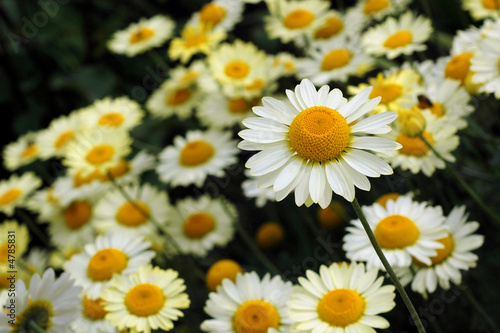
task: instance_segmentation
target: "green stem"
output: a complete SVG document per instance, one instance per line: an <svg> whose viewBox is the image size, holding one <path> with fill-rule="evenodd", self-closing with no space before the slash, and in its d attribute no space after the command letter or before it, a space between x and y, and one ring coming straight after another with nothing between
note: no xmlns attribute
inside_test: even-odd
<svg viewBox="0 0 500 333"><path fill-rule="evenodd" d="M497 327L495 323L492 319L480 304L470 290L466 285L463 289L464 294L468 300L481 317L484 319L492 331L493 332L500 332L499 328Z"/></svg>
<svg viewBox="0 0 500 333"><path fill-rule="evenodd" d="M31 329L37 333L45 333L45 329L44 331L40 326L37 325L35 321L31 320L28 321L28 322Z"/></svg>
<svg viewBox="0 0 500 333"><path fill-rule="evenodd" d="M386 258L375 237L373 232L370 227L368 222L356 198L354 198L352 205L363 226L372 245L374 249L386 270L408 309L412 318L416 325L419 333L425 332L425 329L411 301L404 288L401 284L394 271L389 263Z"/></svg>
<svg viewBox="0 0 500 333"><path fill-rule="evenodd" d="M479 196L460 176L449 164L441 155L440 153L436 151L434 147L427 141L423 135L419 135L420 139L428 146L437 157L444 161L446 166L446 170L450 172L455 179L462 187L472 198L483 210L485 212L500 226L500 217L489 208Z"/></svg>

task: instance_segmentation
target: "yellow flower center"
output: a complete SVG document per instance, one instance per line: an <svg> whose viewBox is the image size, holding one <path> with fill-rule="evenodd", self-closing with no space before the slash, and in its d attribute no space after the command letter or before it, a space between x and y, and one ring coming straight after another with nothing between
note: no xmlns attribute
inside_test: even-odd
<svg viewBox="0 0 500 333"><path fill-rule="evenodd" d="M348 50L344 48L339 48L341 49L336 49L331 51L323 58L321 67L323 71L328 71L339 68L343 67L349 63L353 54Z"/></svg>
<svg viewBox="0 0 500 333"><path fill-rule="evenodd" d="M420 233L418 228L413 221L406 217L401 215L390 215L379 222L374 231L375 237L381 247L388 249L395 249L407 247L415 243L419 237Z"/></svg>
<svg viewBox="0 0 500 333"><path fill-rule="evenodd" d="M374 98L380 96L381 96L381 102L382 104L391 102L392 101L401 95L402 91L402 87L398 84L394 84L388 83L389 84L384 84L374 87L371 93L370 94L370 98Z"/></svg>
<svg viewBox="0 0 500 333"><path fill-rule="evenodd" d="M15 326L12 327L12 333L33 332L30 323L32 321L44 331L49 331L52 325L52 319L54 316L54 311L53 306L51 302L47 300L41 300L31 301L31 298L29 298L27 307L20 315L16 316L15 322Z"/></svg>
<svg viewBox="0 0 500 333"><path fill-rule="evenodd" d="M236 79L240 79L245 77L248 75L250 68L248 64L246 62L238 60L234 60L234 61L229 62L225 67L224 71L226 75L232 78Z"/></svg>
<svg viewBox="0 0 500 333"><path fill-rule="evenodd" d="M119 127L119 126L124 122L125 118L121 113L115 112L109 112L109 113L102 115L98 121L98 125L103 126Z"/></svg>
<svg viewBox="0 0 500 333"><path fill-rule="evenodd" d="M108 172L112 175L113 178L117 178L122 176L126 174L130 169L129 163L127 161L122 159L114 166L108 168ZM100 179L105 182L110 180L107 174L103 174Z"/></svg>
<svg viewBox="0 0 500 333"><path fill-rule="evenodd" d="M482 3L485 8L493 10L497 10L500 9L500 1L498 0L482 0Z"/></svg>
<svg viewBox="0 0 500 333"><path fill-rule="evenodd" d="M276 246L283 241L284 234L284 230L282 226L275 222L268 222L261 225L257 231L256 238L257 243L260 247L264 249L268 249L272 248Z"/></svg>
<svg viewBox="0 0 500 333"><path fill-rule="evenodd" d="M420 137L410 137L400 134L396 140L396 141L402 145L402 148L398 150L398 152L407 155L420 157L426 155L430 149ZM432 136L428 131L424 131L422 135L432 145L434 141Z"/></svg>
<svg viewBox="0 0 500 333"><path fill-rule="evenodd" d="M162 309L165 302L166 298L163 293L162 289L155 285L147 283L143 283L135 286L129 290L125 298L125 304L129 312L134 315L141 317L147 317L158 313Z"/></svg>
<svg viewBox="0 0 500 333"><path fill-rule="evenodd" d="M320 225L324 228L333 228L340 225L343 221L342 215L340 213L345 210L339 202L334 202L333 205L328 206L324 209L319 209L318 214L318 220Z"/></svg>
<svg viewBox="0 0 500 333"><path fill-rule="evenodd" d="M349 289L336 289L330 291L322 297L317 306L317 312L320 318L332 326L345 327L355 323L361 318L364 313L365 307L365 300L356 291Z"/></svg>
<svg viewBox="0 0 500 333"><path fill-rule="evenodd" d="M223 279L227 278L234 282L238 273L243 272L242 268L236 261L228 259L224 259L218 261L210 267L207 273L206 278L207 287L212 291L215 291L216 289L221 283Z"/></svg>
<svg viewBox="0 0 500 333"><path fill-rule="evenodd" d="M342 20L337 17L333 16L327 19L325 24L317 30L315 31L314 35L315 39L328 39L342 31L344 27L344 24Z"/></svg>
<svg viewBox="0 0 500 333"><path fill-rule="evenodd" d="M115 151L114 147L108 144L101 144L96 146L89 151L86 156L86 160L91 164L98 165L106 162L113 158Z"/></svg>
<svg viewBox="0 0 500 333"><path fill-rule="evenodd" d="M116 221L121 224L126 226L133 227L141 225L148 221L148 217L150 213L150 209L148 205L138 200L133 203L127 201L119 207L115 216Z"/></svg>
<svg viewBox="0 0 500 333"><path fill-rule="evenodd" d="M201 22L215 26L221 22L225 16L226 15L226 11L224 7L218 5L213 3L209 3L204 6L200 11L199 17Z"/></svg>
<svg viewBox="0 0 500 333"><path fill-rule="evenodd" d="M197 32L193 29L188 29L181 35L184 39L184 46L187 48L191 48L207 42L207 36L205 32L203 31Z"/></svg>
<svg viewBox="0 0 500 333"><path fill-rule="evenodd" d="M435 250L437 252L436 256L430 258L432 263L431 266L440 264L440 263L448 258L452 252L454 248L454 241L450 234L447 236L436 241L444 245L444 248ZM413 262L422 267L428 267L430 266L426 264L421 262L415 258L413 258Z"/></svg>
<svg viewBox="0 0 500 333"><path fill-rule="evenodd" d="M103 249L94 254L90 259L87 269L87 273L88 277L94 281L107 281L111 279L114 273L121 273L126 266L128 262L128 258L126 254L121 251L117 249L111 248L106 248L108 249Z"/></svg>
<svg viewBox="0 0 500 333"><path fill-rule="evenodd" d="M17 188L12 188L7 191L2 195L0 197L0 206L6 205L11 203L20 197L23 192L21 189Z"/></svg>
<svg viewBox="0 0 500 333"><path fill-rule="evenodd" d="M175 91L168 95L166 99L165 98L165 103L168 105L172 105L174 106L182 104L187 101L190 97L192 93L190 89L188 88L183 88Z"/></svg>
<svg viewBox="0 0 500 333"><path fill-rule="evenodd" d="M238 114L245 113L249 111L251 107L248 105L247 101L243 98L233 98L228 101L228 108L231 113Z"/></svg>
<svg viewBox="0 0 500 333"><path fill-rule="evenodd" d="M471 52L465 52L455 56L450 59L445 68L445 77L452 79L459 80L463 83L469 71L470 65L470 60L475 54Z"/></svg>
<svg viewBox="0 0 500 333"><path fill-rule="evenodd" d="M263 88L265 83L264 80L260 79L255 79L253 82L245 87L246 90L258 90Z"/></svg>
<svg viewBox="0 0 500 333"><path fill-rule="evenodd" d="M402 30L393 34L387 38L383 45L384 47L388 48L393 49L405 46L411 43L413 37L411 32L407 30Z"/></svg>
<svg viewBox="0 0 500 333"><path fill-rule="evenodd" d="M179 79L180 83L180 84L184 85L189 84L196 80L197 79L199 75L198 72L197 72L193 70L189 70Z"/></svg>
<svg viewBox="0 0 500 333"><path fill-rule="evenodd" d="M37 154L39 150L38 146L34 143L30 143L23 151L21 155L23 159L24 158L27 159L33 157Z"/></svg>
<svg viewBox="0 0 500 333"><path fill-rule="evenodd" d="M107 312L104 309L103 305L101 305L102 301L100 298L96 300L90 299L85 296L84 296L82 301L83 313L87 318L93 320L97 320L104 319L105 316Z"/></svg>
<svg viewBox="0 0 500 333"><path fill-rule="evenodd" d="M184 166L190 167L199 165L204 163L211 159L215 151L212 145L205 141L199 140L187 143L180 153L180 163Z"/></svg>
<svg viewBox="0 0 500 333"><path fill-rule="evenodd" d="M134 44L148 39L154 36L155 32L153 29L146 27L141 27L131 35L129 41L132 44Z"/></svg>
<svg viewBox="0 0 500 333"><path fill-rule="evenodd" d="M313 21L315 17L313 13L308 10L304 9L297 9L292 11L284 18L283 22L284 26L290 29L299 29L304 28L310 25Z"/></svg>
<svg viewBox="0 0 500 333"><path fill-rule="evenodd" d="M388 0L367 0L364 5L364 6L363 10L365 14L370 15L374 14L386 8L390 5L390 1Z"/></svg>
<svg viewBox="0 0 500 333"><path fill-rule="evenodd" d="M349 134L350 129L345 119L336 110L323 106L314 106L300 112L291 123L289 131L290 145L301 157L314 161L324 161L333 159L340 155L347 146L350 140Z"/></svg>
<svg viewBox="0 0 500 333"><path fill-rule="evenodd" d="M445 114L445 110L441 103L434 102L430 108L429 106L430 111L439 118L440 117L441 117Z"/></svg>
<svg viewBox="0 0 500 333"><path fill-rule="evenodd" d="M202 212L200 213L196 213L189 216L184 223L183 230L185 235L190 238L194 239L198 239L202 238L214 229L216 223L212 215Z"/></svg>
<svg viewBox="0 0 500 333"><path fill-rule="evenodd" d="M73 201L63 212L64 222L69 229L74 230L78 229L87 222L88 222L92 214L92 206L88 202L84 201Z"/></svg>
<svg viewBox="0 0 500 333"><path fill-rule="evenodd" d="M280 320L280 316L275 306L266 301L260 300L249 300L239 306L233 318L233 326L236 333L267 333L269 328L278 328Z"/></svg>
<svg viewBox="0 0 500 333"><path fill-rule="evenodd" d="M395 201L401 196L399 193L391 192L393 193L388 193L381 196L376 200L376 202L384 207L386 207L386 204L388 200L392 200Z"/></svg>
<svg viewBox="0 0 500 333"><path fill-rule="evenodd" d="M8 249L9 251L8 245L10 245L6 242L4 243L0 243L0 263L7 263L8 257ZM15 248L14 249L15 251Z"/></svg>
<svg viewBox="0 0 500 333"><path fill-rule="evenodd" d="M91 173L87 175L84 175L80 172L76 172L73 179L74 186L77 187L90 183L95 180L99 179L102 177L102 173L98 170L96 170Z"/></svg>
<svg viewBox="0 0 500 333"><path fill-rule="evenodd" d="M54 144L54 146L56 149L60 149L66 145L66 143L74 137L74 133L73 130L68 130L59 135Z"/></svg>

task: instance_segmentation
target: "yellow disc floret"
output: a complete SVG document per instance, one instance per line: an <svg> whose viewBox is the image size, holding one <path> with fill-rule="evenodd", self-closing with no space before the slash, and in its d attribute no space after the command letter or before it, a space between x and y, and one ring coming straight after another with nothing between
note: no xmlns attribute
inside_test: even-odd
<svg viewBox="0 0 500 333"><path fill-rule="evenodd" d="M450 79L459 80L463 83L469 71L470 65L470 60L475 54L471 52L464 52L453 57L449 60L445 68L445 77Z"/></svg>
<svg viewBox="0 0 500 333"><path fill-rule="evenodd" d="M201 213L196 213L189 216L184 223L183 230L185 235L190 238L196 239L203 238L207 234L214 229L216 224L215 220L212 215L204 212L199 212Z"/></svg>
<svg viewBox="0 0 500 333"><path fill-rule="evenodd" d="M388 48L393 49L405 46L411 43L413 37L411 32L407 30L402 30L393 34L387 38L383 45L384 47Z"/></svg>
<svg viewBox="0 0 500 333"><path fill-rule="evenodd" d="M247 76L250 70L250 69L249 65L245 62L240 60L234 60L226 64L224 71L227 76L232 78L235 79L241 79Z"/></svg>
<svg viewBox="0 0 500 333"><path fill-rule="evenodd" d="M398 152L406 155L411 156L421 157L427 154L430 149L423 140L419 137L409 137L401 134L397 137L396 141L402 145L402 148ZM425 131L421 135L431 144L435 143L432 136L429 132Z"/></svg>
<svg viewBox="0 0 500 333"><path fill-rule="evenodd" d="M163 308L166 298L162 290L158 286L151 284L147 283L143 283L135 286L129 290L125 298L125 304L129 312L136 316L143 317L147 317L156 314Z"/></svg>
<svg viewBox="0 0 500 333"><path fill-rule="evenodd" d="M374 87L371 93L370 94L370 98L374 98L380 96L381 98L380 104L381 103L388 103L394 100L400 96L402 92L402 88L399 84L395 84L389 83L388 84L384 84Z"/></svg>
<svg viewBox="0 0 500 333"><path fill-rule="evenodd" d="M192 93L190 89L188 88L182 88L177 90L176 90L169 94L165 99L165 104L169 106L174 106L179 105L184 103L191 97Z"/></svg>
<svg viewBox="0 0 500 333"><path fill-rule="evenodd" d="M284 231L283 227L279 224L275 222L266 222L259 227L256 234L256 239L257 243L261 248L265 249L269 249L274 247L281 243L283 240L284 235Z"/></svg>
<svg viewBox="0 0 500 333"><path fill-rule="evenodd" d="M100 250L91 257L87 269L87 274L89 278L95 281L106 281L110 280L114 273L121 273L126 266L128 262L128 258L126 254L121 251L117 249L110 248Z"/></svg>
<svg viewBox="0 0 500 333"><path fill-rule="evenodd" d="M63 213L64 221L66 225L69 229L74 230L78 229L86 223L87 223L92 215L92 206L86 201L78 200L71 203L68 207L64 209Z"/></svg>
<svg viewBox="0 0 500 333"><path fill-rule="evenodd" d="M345 327L355 323L363 316L365 308L365 301L356 291L349 289L336 289L330 291L322 297L317 306L317 312L320 318L332 326Z"/></svg>
<svg viewBox="0 0 500 333"><path fill-rule="evenodd" d="M113 158L115 150L111 145L105 144L101 144L96 146L89 151L86 156L86 160L91 164L98 165L106 162Z"/></svg>
<svg viewBox="0 0 500 333"><path fill-rule="evenodd" d="M335 110L324 106L315 106L304 110L295 117L290 126L289 132L290 144L300 157L314 161L325 161L333 159L339 156L346 148L350 140L350 129L344 117Z"/></svg>
<svg viewBox="0 0 500 333"><path fill-rule="evenodd" d="M379 197L376 201L376 202L384 207L386 207L387 201L390 200L396 201L401 195L401 194L393 192L389 193L387 193Z"/></svg>
<svg viewBox="0 0 500 333"><path fill-rule="evenodd" d="M267 333L269 328L278 328L280 320L279 314L276 308L268 302L261 300L249 300L239 306L233 318L233 323L234 331L238 333Z"/></svg>
<svg viewBox="0 0 500 333"><path fill-rule="evenodd" d="M200 11L199 15L200 21L201 21L206 24L211 24L209 25L215 26L221 22L225 16L226 12L225 8L222 7L214 3L209 3L204 6Z"/></svg>
<svg viewBox="0 0 500 333"><path fill-rule="evenodd" d="M390 1L388 0L367 0L364 5L363 8L364 13L368 15L372 15L386 8L390 5Z"/></svg>
<svg viewBox="0 0 500 333"><path fill-rule="evenodd" d="M349 63L353 54L349 50L344 48L342 48L333 50L326 54L322 61L321 66L322 71L328 71L339 68L343 67Z"/></svg>
<svg viewBox="0 0 500 333"><path fill-rule="evenodd" d="M211 159L214 154L214 149L211 144L205 141L200 140L198 141L194 141L187 143L180 153L180 163L184 166L190 167L199 165L204 163Z"/></svg>
<svg viewBox="0 0 500 333"><path fill-rule="evenodd" d="M0 196L0 206L9 204L11 203L20 197L23 192L21 189L17 188L14 188L10 189Z"/></svg>
<svg viewBox="0 0 500 333"><path fill-rule="evenodd" d="M391 215L385 218L378 223L374 231L375 237L381 247L388 249L397 249L409 246L416 242L420 234L419 230L415 223L410 219L404 216L395 214L397 215Z"/></svg>
<svg viewBox="0 0 500 333"><path fill-rule="evenodd" d="M303 9L296 9L287 14L283 21L284 26L290 29L299 29L304 28L310 25L313 21L315 17L314 14L307 10Z"/></svg>
<svg viewBox="0 0 500 333"><path fill-rule="evenodd" d="M121 113L115 112L110 112L101 116L98 121L98 125L102 126L106 126L117 127L121 125L124 122L125 118Z"/></svg>
<svg viewBox="0 0 500 333"><path fill-rule="evenodd" d="M342 31L344 27L344 24L342 20L337 17L333 16L334 17L329 17L326 21L326 23L317 30L315 31L314 36L317 39L328 39Z"/></svg>
<svg viewBox="0 0 500 333"><path fill-rule="evenodd" d="M432 263L432 265L437 265L439 264L448 258L453 251L454 247L454 241L450 234L447 236L436 241L444 245L444 248L440 249L436 249L437 254L436 255L436 256L430 258ZM419 265L425 267L429 266L419 261L414 258L413 261Z"/></svg>
<svg viewBox="0 0 500 333"><path fill-rule="evenodd" d="M100 298L95 300L87 298L88 297L84 296L82 302L83 311L82 311L85 316L86 317L91 320L97 320L104 319L105 316L107 312L105 311Z"/></svg>
<svg viewBox="0 0 500 333"><path fill-rule="evenodd" d="M154 36L155 32L153 29L146 27L141 27L130 36L129 41L132 44L134 44L148 39Z"/></svg>
<svg viewBox="0 0 500 333"><path fill-rule="evenodd" d="M145 203L138 200L132 203L127 201L119 207L115 216L116 221L121 224L127 226L133 227L141 225L147 222L149 218L150 210L149 206Z"/></svg>
<svg viewBox="0 0 500 333"><path fill-rule="evenodd" d="M236 261L228 259L222 259L213 264L208 271L206 275L206 282L207 286L211 291L215 291L217 287L221 284L222 280L227 278L234 282L236 278L237 274L243 272L242 268Z"/></svg>
<svg viewBox="0 0 500 333"><path fill-rule="evenodd" d="M485 8L492 10L496 10L500 9L500 1L498 0L482 0L482 3Z"/></svg>
<svg viewBox="0 0 500 333"><path fill-rule="evenodd" d="M37 155L39 151L39 147L34 143L30 143L23 151L21 155L24 158L29 158L33 157Z"/></svg>
<svg viewBox="0 0 500 333"><path fill-rule="evenodd" d="M68 130L60 134L54 143L54 147L57 149L59 149L63 147L66 143L74 137L74 133L73 130Z"/></svg>

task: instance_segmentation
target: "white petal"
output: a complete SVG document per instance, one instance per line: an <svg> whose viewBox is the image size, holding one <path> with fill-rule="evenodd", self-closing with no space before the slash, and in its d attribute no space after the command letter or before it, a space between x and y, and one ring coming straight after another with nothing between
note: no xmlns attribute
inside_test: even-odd
<svg viewBox="0 0 500 333"><path fill-rule="evenodd" d="M354 169L362 174L372 177L379 177L381 174L388 175L393 173L393 171L389 164L378 157L370 153L361 150L353 149L342 156L345 161Z"/></svg>
<svg viewBox="0 0 500 333"><path fill-rule="evenodd" d="M385 138L376 137L370 136L365 137L352 137L351 143L350 143L349 147L360 149L366 149L378 152L383 152L381 153L393 151L402 148L400 144L392 140Z"/></svg>
<svg viewBox="0 0 500 333"><path fill-rule="evenodd" d="M275 182L273 188L276 192L282 190L292 182L293 182L298 175L301 168L304 163L303 160L297 157L292 157L291 162L287 166L283 168Z"/></svg>
<svg viewBox="0 0 500 333"><path fill-rule="evenodd" d="M288 132L289 128L289 127L281 123L271 119L268 119L260 117L251 117L243 120L242 123L247 127L251 129L260 130L267 130L275 132Z"/></svg>
<svg viewBox="0 0 500 333"><path fill-rule="evenodd" d="M313 163L312 169L309 181L309 192L312 200L317 203L324 192L324 188L326 184L325 174L323 169L319 163Z"/></svg>
<svg viewBox="0 0 500 333"><path fill-rule="evenodd" d="M271 143L286 140L286 133L282 132L262 131L255 130L251 129L246 129L248 130L243 130L238 133L240 137L246 140L258 143Z"/></svg>
<svg viewBox="0 0 500 333"><path fill-rule="evenodd" d="M364 103L366 102L371 92L372 88L373 87L368 87L356 95L346 104L337 110L340 114L346 118L357 109Z"/></svg>
<svg viewBox="0 0 500 333"><path fill-rule="evenodd" d="M362 132L372 134L380 134L379 131L384 126L394 121L398 117L397 113L391 112L383 112L378 114L377 114L364 119L355 124L351 126L351 133Z"/></svg>

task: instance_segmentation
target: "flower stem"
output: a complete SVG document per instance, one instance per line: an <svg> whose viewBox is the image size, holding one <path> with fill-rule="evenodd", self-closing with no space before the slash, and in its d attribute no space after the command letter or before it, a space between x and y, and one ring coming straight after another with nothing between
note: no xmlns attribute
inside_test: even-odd
<svg viewBox="0 0 500 333"><path fill-rule="evenodd" d="M45 332L41 327L37 325L35 321L31 320L28 321L28 322L31 329L37 333L45 333Z"/></svg>
<svg viewBox="0 0 500 333"><path fill-rule="evenodd" d="M460 176L449 164L421 134L420 139L428 146L437 157L444 161L446 166L446 170L450 172L453 177L481 208L485 212L500 226L500 217L489 208L479 196Z"/></svg>
<svg viewBox="0 0 500 333"><path fill-rule="evenodd" d="M498 332L500 331L493 320L484 309L477 300L470 290L466 285L463 289L464 294L468 300L481 317L484 319L492 331L493 332Z"/></svg>
<svg viewBox="0 0 500 333"><path fill-rule="evenodd" d="M425 329L411 301L404 288L401 284L394 271L389 263L386 258L375 237L373 232L370 227L368 222L356 198L354 198L352 205L363 226L372 245L374 249L386 270L408 309L412 318L416 325L419 333L425 333Z"/></svg>

